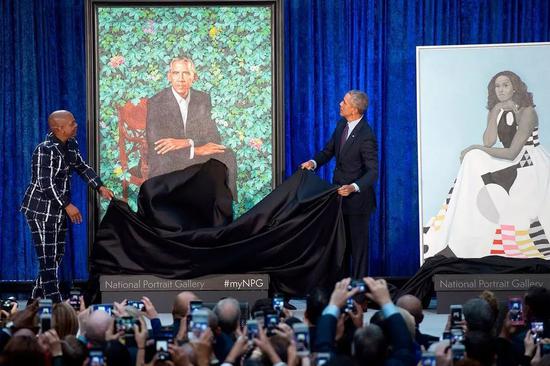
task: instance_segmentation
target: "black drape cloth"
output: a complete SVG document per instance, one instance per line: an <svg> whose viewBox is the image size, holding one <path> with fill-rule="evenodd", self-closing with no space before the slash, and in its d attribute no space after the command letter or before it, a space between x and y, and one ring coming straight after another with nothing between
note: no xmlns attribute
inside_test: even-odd
<svg viewBox="0 0 550 366"><path fill-rule="evenodd" d="M481 258L470 259L458 258L451 258L441 255L437 255L428 259L414 276L397 292L394 300L405 294L411 294L421 299L424 307L427 307L434 292L434 285L432 277L438 274L501 274L522 273L527 274L550 273L550 262L543 259L525 259L509 258L497 256L489 256Z"/></svg>
<svg viewBox="0 0 550 366"><path fill-rule="evenodd" d="M316 286L331 285L340 271L345 247L345 238L341 204L336 188L309 171L299 170L270 194L236 221L231 223L231 192L227 187L225 165L215 160L211 160L206 163L150 179L143 184L140 190L137 214L133 212L126 203L118 200L112 201L101 223L91 255L92 274L151 274L166 278L192 278L209 274L240 273L269 273L273 290L292 295L303 295Z"/></svg>

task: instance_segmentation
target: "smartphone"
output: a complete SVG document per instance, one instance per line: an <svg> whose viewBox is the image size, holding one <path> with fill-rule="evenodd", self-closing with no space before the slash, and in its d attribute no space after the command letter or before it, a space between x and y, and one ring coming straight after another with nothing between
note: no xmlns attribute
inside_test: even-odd
<svg viewBox="0 0 550 366"><path fill-rule="evenodd" d="M456 329L451 329L451 339L450 337L451 344L462 343L464 339L464 331L460 328L454 328Z"/></svg>
<svg viewBox="0 0 550 366"><path fill-rule="evenodd" d="M513 297L508 299L508 304L510 324L515 325L524 325L525 322L523 316L523 306L522 299L518 297Z"/></svg>
<svg viewBox="0 0 550 366"><path fill-rule="evenodd" d="M353 279L348 286L348 291L350 291L355 288L358 288L360 293L364 293L368 291L368 287L364 281L365 280L359 279Z"/></svg>
<svg viewBox="0 0 550 366"><path fill-rule="evenodd" d="M422 352L420 365L423 366L436 366L436 357L434 352Z"/></svg>
<svg viewBox="0 0 550 366"><path fill-rule="evenodd" d="M126 334L134 334L134 326L135 324L139 324L135 318L131 316L123 316L121 317L116 317L115 320L115 331L118 332L122 331Z"/></svg>
<svg viewBox="0 0 550 366"><path fill-rule="evenodd" d="M38 314L40 315L45 314L52 314L52 308L53 304L51 299L40 299L39 302Z"/></svg>
<svg viewBox="0 0 550 366"><path fill-rule="evenodd" d="M322 366L326 364L330 359L330 353L326 352L320 352L316 354L314 360L314 366Z"/></svg>
<svg viewBox="0 0 550 366"><path fill-rule="evenodd" d="M88 366L104 366L105 364L105 358L102 350L100 349L91 349L89 352L89 359Z"/></svg>
<svg viewBox="0 0 550 366"><path fill-rule="evenodd" d="M142 301L130 300L128 302L127 300L127 305L130 306L131 306L139 310L140 311L145 311L145 306L143 302Z"/></svg>
<svg viewBox="0 0 550 366"><path fill-rule="evenodd" d="M189 303L190 313L191 315L194 311L199 309L203 307L203 302L199 300L194 300L196 301L190 301Z"/></svg>
<svg viewBox="0 0 550 366"><path fill-rule="evenodd" d="M310 340L309 333L309 329L307 325L302 323L297 323L293 325L294 337L296 345L297 355L301 357L309 356Z"/></svg>
<svg viewBox="0 0 550 366"><path fill-rule="evenodd" d="M462 305L456 304L452 305L450 305L451 323L451 328L454 328L461 327L460 323L463 319Z"/></svg>
<svg viewBox="0 0 550 366"><path fill-rule="evenodd" d="M282 295L274 295L272 302L273 309L278 312L282 311L283 309L284 303L284 299Z"/></svg>
<svg viewBox="0 0 550 366"><path fill-rule="evenodd" d="M346 300L346 305L344 309L345 312L348 313L350 312L353 313L355 312L355 306L354 301L352 297L351 297Z"/></svg>
<svg viewBox="0 0 550 366"><path fill-rule="evenodd" d="M170 359L170 354L168 351L168 344L169 344L168 340L164 339L156 339L155 342L155 348L157 355L157 359L163 361L171 360Z"/></svg>
<svg viewBox="0 0 550 366"><path fill-rule="evenodd" d="M166 339L169 343L173 343L174 335L174 330L173 326L161 326L160 330L157 333L155 337L157 339Z"/></svg>
<svg viewBox="0 0 550 366"><path fill-rule="evenodd" d="M92 306L92 311L103 311L109 314L110 315L112 315L113 304L95 304L93 305Z"/></svg>
<svg viewBox="0 0 550 366"><path fill-rule="evenodd" d="M249 320L246 325L247 327L247 332L248 340L251 341L255 338L258 338L259 336L259 326L257 321L255 320Z"/></svg>
<svg viewBox="0 0 550 366"><path fill-rule="evenodd" d="M79 291L73 290L74 291L70 291L69 302L69 303L74 310L76 311L80 311L80 298L81 294Z"/></svg>
<svg viewBox="0 0 550 366"><path fill-rule="evenodd" d="M201 337L202 333L208 328L208 311L199 309L195 310L191 316L190 324L188 333L188 337L190 341L197 340Z"/></svg>
<svg viewBox="0 0 550 366"><path fill-rule="evenodd" d="M535 344L537 344L540 340L542 337L544 330L544 323L542 322L531 322L531 331L533 335L533 339Z"/></svg>
<svg viewBox="0 0 550 366"><path fill-rule="evenodd" d="M266 314L265 319L265 327L267 331L266 332L267 336L271 336L274 334L274 330L275 330L279 323L279 316L276 314Z"/></svg>
<svg viewBox="0 0 550 366"><path fill-rule="evenodd" d="M51 329L52 318L52 314L50 313L44 313L40 315L39 314L40 322L40 327L41 333L44 333L50 329Z"/></svg>
<svg viewBox="0 0 550 366"><path fill-rule="evenodd" d="M457 343L458 344L453 344L451 347L453 363L454 362L464 359L465 353L465 349L464 345Z"/></svg>

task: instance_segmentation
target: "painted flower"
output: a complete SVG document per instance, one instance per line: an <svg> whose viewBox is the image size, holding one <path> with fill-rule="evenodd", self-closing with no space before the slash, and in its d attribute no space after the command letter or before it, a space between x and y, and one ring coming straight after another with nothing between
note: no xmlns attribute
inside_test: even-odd
<svg viewBox="0 0 550 366"><path fill-rule="evenodd" d="M209 36L213 39L215 38L220 31L219 30L219 29L214 26L213 25L209 31Z"/></svg>
<svg viewBox="0 0 550 366"><path fill-rule="evenodd" d="M224 127L228 127L229 123L228 125L228 122L222 119L223 120L217 120L217 124Z"/></svg>
<svg viewBox="0 0 550 366"><path fill-rule="evenodd" d="M252 65L251 67L250 65L250 71L252 72L256 72L260 71L260 66L256 65Z"/></svg>
<svg viewBox="0 0 550 366"><path fill-rule="evenodd" d="M262 139L258 138L253 138L249 140L249 146L259 151L261 148L263 144L263 143Z"/></svg>
<svg viewBox="0 0 550 366"><path fill-rule="evenodd" d="M113 173L118 177L120 177L122 175L123 171L121 166L117 165L113 170Z"/></svg>
<svg viewBox="0 0 550 366"><path fill-rule="evenodd" d="M118 56L114 56L110 59L109 66L116 68L125 63L125 59L123 56L117 55Z"/></svg>
<svg viewBox="0 0 550 366"><path fill-rule="evenodd" d="M143 28L143 32L149 34L154 34L155 32L155 24L153 20L148 20L147 26Z"/></svg>

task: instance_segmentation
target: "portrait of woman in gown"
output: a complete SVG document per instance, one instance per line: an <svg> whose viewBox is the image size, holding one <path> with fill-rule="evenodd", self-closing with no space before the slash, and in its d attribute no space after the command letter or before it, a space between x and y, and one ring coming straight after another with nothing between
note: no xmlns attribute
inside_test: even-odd
<svg viewBox="0 0 550 366"><path fill-rule="evenodd" d="M492 77L488 85L487 109L488 113L485 131L482 137L483 145L470 145L460 153L461 164L457 177L442 207L423 230L424 258L439 254L454 255L460 258L479 258L489 255L498 255L517 258L550 258L550 245L548 241L550 226L550 155L539 143L538 135L539 121L533 100L533 95L518 75L510 71L501 71Z"/></svg>

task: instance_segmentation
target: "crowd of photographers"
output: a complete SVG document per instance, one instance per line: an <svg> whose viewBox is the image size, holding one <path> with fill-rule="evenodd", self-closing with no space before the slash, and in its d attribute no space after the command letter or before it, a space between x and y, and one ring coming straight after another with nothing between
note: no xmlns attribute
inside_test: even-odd
<svg viewBox="0 0 550 366"><path fill-rule="evenodd" d="M550 366L550 339L546 338L550 316L550 293L542 287L532 287L523 298L512 298L503 307L489 291L461 305L452 305L446 329L441 337L422 334L418 328L424 317L420 300L411 295L405 295L393 303L385 280L367 277L362 280L345 279L337 283L331 292L318 288L309 293L304 319L298 319L283 307L283 299L279 297L257 301L250 312L251 316L244 316L241 304L234 298L224 298L210 307L191 292L182 292L173 300L173 325L163 326L153 303L146 297L136 301L85 306L83 298L73 293L67 302L53 304L47 300L34 301L21 311L17 310L17 302L2 301L2 329L0 333L0 365L53 365L57 366L144 365L198 365L273 365L277 366L342 365L515 365ZM368 303L379 309L366 325L364 315Z"/></svg>

